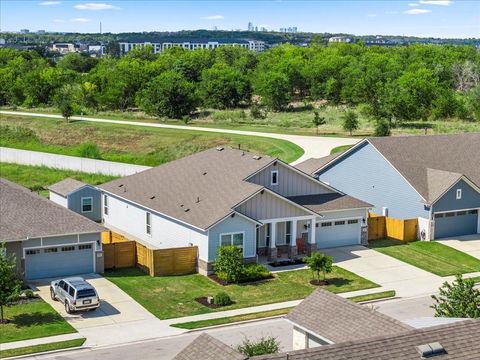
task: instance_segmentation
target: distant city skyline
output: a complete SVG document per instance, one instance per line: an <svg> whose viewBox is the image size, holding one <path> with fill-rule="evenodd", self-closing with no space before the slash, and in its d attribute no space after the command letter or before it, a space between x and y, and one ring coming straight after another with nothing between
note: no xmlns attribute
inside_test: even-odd
<svg viewBox="0 0 480 360"><path fill-rule="evenodd" d="M258 1L91 1L23 1L1 0L0 5L0 22L2 31L19 31L24 28L34 32L40 30L62 32L99 33L100 21L104 32L118 33L123 32L171 31L205 29L232 30L247 30L249 22L259 30L299 29L296 31L324 33L346 33L358 35L396 35L451 38L480 38L480 0L361 1L290 1L286 0Z"/></svg>

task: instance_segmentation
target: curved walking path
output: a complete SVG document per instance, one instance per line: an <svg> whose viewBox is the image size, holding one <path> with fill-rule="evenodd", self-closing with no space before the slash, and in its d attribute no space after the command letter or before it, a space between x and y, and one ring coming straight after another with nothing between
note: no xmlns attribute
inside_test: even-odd
<svg viewBox="0 0 480 360"><path fill-rule="evenodd" d="M74 116L69 119L80 121L85 121L99 123L118 124L149 127L164 128L182 130L190 130L252 136L267 137L289 141L299 146L304 150L304 154L291 164L296 164L313 157L316 158L329 155L331 150L336 147L344 145L352 145L358 142L359 139L350 138L309 136L284 134L226 129L210 128L194 126L176 125L152 123L97 118ZM10 111L0 111L0 114L23 116L40 117L48 118L63 119L62 115L54 114L47 114L26 112Z"/></svg>

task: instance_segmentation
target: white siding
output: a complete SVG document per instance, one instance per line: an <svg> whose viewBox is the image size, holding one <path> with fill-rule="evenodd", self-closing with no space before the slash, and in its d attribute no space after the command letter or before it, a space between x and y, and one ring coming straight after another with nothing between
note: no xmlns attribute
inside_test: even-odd
<svg viewBox="0 0 480 360"><path fill-rule="evenodd" d="M51 191L49 193L49 199L54 202L66 208L68 208L68 203L67 198L66 198Z"/></svg>
<svg viewBox="0 0 480 360"><path fill-rule="evenodd" d="M306 348L307 344L307 337L305 332L299 328L295 326L293 328L293 350L301 350Z"/></svg>

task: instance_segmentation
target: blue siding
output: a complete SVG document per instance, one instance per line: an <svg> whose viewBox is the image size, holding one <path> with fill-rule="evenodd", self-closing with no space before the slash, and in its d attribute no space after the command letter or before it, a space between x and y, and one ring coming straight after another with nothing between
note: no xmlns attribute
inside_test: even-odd
<svg viewBox="0 0 480 360"><path fill-rule="evenodd" d="M433 212L437 212L444 211L464 209L480 208L480 193L473 188L463 180L461 180L455 185L446 193L435 203L433 205ZM457 200L456 197L456 189L462 189L462 198Z"/></svg>
<svg viewBox="0 0 480 360"><path fill-rule="evenodd" d="M220 234L224 233L245 232L244 239L244 256L247 258L256 256L256 243L255 239L256 227L255 223L243 217L243 216L236 215L233 217L228 217L224 220L213 227L209 231L209 242L208 261L210 262L215 260L220 241Z"/></svg>
<svg viewBox="0 0 480 360"><path fill-rule="evenodd" d="M320 173L319 179L345 193L374 205L373 211L380 214L383 207L388 207L390 217L399 218L410 218L421 217L428 218L429 213L424 207L421 196L413 189L391 164L387 162L375 148L370 143L364 143L345 157L327 168Z"/></svg>
<svg viewBox="0 0 480 360"><path fill-rule="evenodd" d="M78 213L94 221L101 221L102 217L101 212L101 194L99 190L89 187L84 187L68 196L68 208L73 211ZM93 211L91 212L82 213L81 208L81 197L93 197Z"/></svg>

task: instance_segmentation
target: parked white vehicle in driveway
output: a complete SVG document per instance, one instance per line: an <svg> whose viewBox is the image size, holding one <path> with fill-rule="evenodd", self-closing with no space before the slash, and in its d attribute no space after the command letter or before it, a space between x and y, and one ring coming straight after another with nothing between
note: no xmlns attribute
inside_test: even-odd
<svg viewBox="0 0 480 360"><path fill-rule="evenodd" d="M73 277L52 281L50 287L50 295L53 300L58 300L64 303L65 311L70 314L75 311L86 310L94 310L100 306L100 300L95 288L81 277Z"/></svg>

